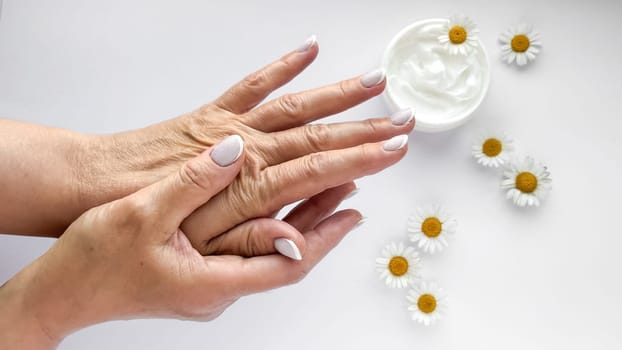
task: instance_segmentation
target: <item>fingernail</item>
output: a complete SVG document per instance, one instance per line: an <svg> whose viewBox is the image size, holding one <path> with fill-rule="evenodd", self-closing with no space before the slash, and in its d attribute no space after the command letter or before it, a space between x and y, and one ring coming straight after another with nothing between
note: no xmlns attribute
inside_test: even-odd
<svg viewBox="0 0 622 350"><path fill-rule="evenodd" d="M358 228L364 224L366 221L367 223L368 218L366 217L362 217L360 221L353 227L351 231L352 231Z"/></svg>
<svg viewBox="0 0 622 350"><path fill-rule="evenodd" d="M383 147L384 151L394 151L398 150L402 148L407 144L408 140L408 135L400 135L392 138L384 142Z"/></svg>
<svg viewBox="0 0 622 350"><path fill-rule="evenodd" d="M315 35L311 35L310 37L306 39L304 43L299 47L295 50L300 53L301 53L309 50L317 41L316 37Z"/></svg>
<svg viewBox="0 0 622 350"><path fill-rule="evenodd" d="M242 153L244 143L242 139L239 135L231 135L226 138L212 149L210 156L220 167L225 167L235 162L239 158Z"/></svg>
<svg viewBox="0 0 622 350"><path fill-rule="evenodd" d="M297 260L302 260L302 256L298 248L293 241L285 238L279 238L274 241L274 245L276 250L281 254L292 259Z"/></svg>
<svg viewBox="0 0 622 350"><path fill-rule="evenodd" d="M356 188L345 197L344 200L345 200L349 199L353 197L357 194L358 194L359 190L358 186L357 188Z"/></svg>
<svg viewBox="0 0 622 350"><path fill-rule="evenodd" d="M377 69L375 70L367 73L363 75L360 79L361 84L365 87L368 88L374 87L384 81L385 77L385 73L383 69Z"/></svg>
<svg viewBox="0 0 622 350"><path fill-rule="evenodd" d="M407 108L399 111L395 113L390 117L391 119L392 124L398 126L402 126L407 124L414 120L414 113L412 109L411 108Z"/></svg>

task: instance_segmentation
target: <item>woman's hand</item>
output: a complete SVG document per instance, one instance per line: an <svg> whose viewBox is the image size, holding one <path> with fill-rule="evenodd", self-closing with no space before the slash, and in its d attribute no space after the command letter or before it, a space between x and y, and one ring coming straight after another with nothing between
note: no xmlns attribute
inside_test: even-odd
<svg viewBox="0 0 622 350"><path fill-rule="evenodd" d="M377 142L408 133L413 129L414 123L410 110L392 116L355 122L308 125L313 121L345 110L381 93L385 86L384 75L380 70L332 85L302 93L285 95L258 106L261 101L273 91L291 80L313 61L318 52L318 46L313 38L300 48L247 77L215 101L193 112L148 128L109 136L95 137L85 153L82 200L86 208L123 196L166 176L184 161L193 157L226 135L239 134L247 144L247 158L239 176L233 184L217 195L183 223L183 227L193 245L201 254L211 254L218 245L213 242L220 233L250 218L271 216L285 205L383 169L401 159L406 152L406 136L400 136L386 145ZM218 216L220 220L204 220L205 212Z"/></svg>
<svg viewBox="0 0 622 350"><path fill-rule="evenodd" d="M46 349L55 347L66 335L82 327L107 320L152 317L169 317L210 321L241 296L278 287L298 281L361 220L360 214L353 210L342 211L324 219L355 186L350 183L328 190L299 205L282 221L267 218L248 221L220 236L216 253L237 252L244 254L273 254L251 258L229 255L203 256L193 248L180 226L191 213L215 196L231 182L243 167L243 143L239 137L232 135L216 146L204 152L161 180L129 196L89 210L77 219L47 253L23 270L0 289L0 349ZM299 261L274 254L273 241L276 237L288 239L304 257ZM202 210L202 219L207 223L220 220L220 212L213 207Z"/></svg>

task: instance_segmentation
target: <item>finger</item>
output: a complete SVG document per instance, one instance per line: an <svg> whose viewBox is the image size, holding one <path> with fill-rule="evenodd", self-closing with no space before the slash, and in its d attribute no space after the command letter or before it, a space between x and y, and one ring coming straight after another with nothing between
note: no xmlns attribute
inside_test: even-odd
<svg viewBox="0 0 622 350"><path fill-rule="evenodd" d="M264 184L270 194L262 201L263 207L267 210L282 203L291 203L301 198L307 198L329 188L334 187L361 177L376 173L399 161L407 151L408 135L401 135L379 143L370 143L345 149L315 153L274 166L265 169L262 178Z"/></svg>
<svg viewBox="0 0 622 350"><path fill-rule="evenodd" d="M306 124L312 121L341 112L361 103L381 93L385 86L385 75L383 70L376 70L362 76L317 89L295 94L288 94L269 102L249 112L241 117L244 123L256 129L266 132L279 131Z"/></svg>
<svg viewBox="0 0 622 350"><path fill-rule="evenodd" d="M343 200L354 194L357 189L354 182L349 182L342 185L328 189L306 200L299 204L286 215L283 221L287 222L294 227L300 232L305 232L310 230L326 217L333 213Z"/></svg>
<svg viewBox="0 0 622 350"><path fill-rule="evenodd" d="M241 295L245 295L264 291L295 283L305 277L315 265L335 247L343 238L350 231L361 221L361 214L354 210L346 210L334 214L320 223L315 229L305 234L307 249L304 258L300 261L291 260L277 255L272 255L247 259L238 259L234 261L217 260L217 264L212 265L212 278L217 277L221 281L226 281L227 288ZM206 257L208 264L212 264L210 257ZM235 265L231 266L233 261Z"/></svg>
<svg viewBox="0 0 622 350"><path fill-rule="evenodd" d="M399 161L407 151L407 135L401 135L380 143L371 143L349 148L312 154L264 169L258 176L258 185L254 187L252 193L237 194L231 191L223 192L195 211L191 217L183 223L182 228L194 246L202 253L204 242L229 229L229 223L221 222L217 220L205 220L208 215L212 217L228 217L230 221L240 223L254 217L265 217L284 206L305 198L311 197L325 190L377 172ZM232 206L231 202L240 204L242 200L243 206Z"/></svg>
<svg viewBox="0 0 622 350"><path fill-rule="evenodd" d="M269 95L273 91L290 81L304 70L316 57L319 49L316 41L315 36L310 36L302 46L267 66L251 74L225 92L221 97L214 101L215 105L232 113L241 114L253 108Z"/></svg>
<svg viewBox="0 0 622 350"><path fill-rule="evenodd" d="M414 127L414 117L411 109L405 109L394 114L390 117L369 119L363 121L327 124L307 125L271 134L279 148L269 152L268 164L272 165L277 164L309 154L319 152L356 146L361 144L382 141L397 135L410 133Z"/></svg>
<svg viewBox="0 0 622 350"><path fill-rule="evenodd" d="M177 228L181 222L195 210L228 185L236 176L240 170L243 163L242 156L244 147L242 138L237 135L231 135L215 146L205 151L195 158L183 164L179 170L160 181L140 190L128 198L127 203L133 205L145 215L149 215L158 226L162 226L168 231L173 228Z"/></svg>
<svg viewBox="0 0 622 350"><path fill-rule="evenodd" d="M227 232L216 237L208 242L206 246L206 253L209 255L235 255L247 257L258 256L279 253L292 259L301 260L305 250L305 239L299 231L288 223L278 220L267 218L261 218L248 221L238 226Z"/></svg>

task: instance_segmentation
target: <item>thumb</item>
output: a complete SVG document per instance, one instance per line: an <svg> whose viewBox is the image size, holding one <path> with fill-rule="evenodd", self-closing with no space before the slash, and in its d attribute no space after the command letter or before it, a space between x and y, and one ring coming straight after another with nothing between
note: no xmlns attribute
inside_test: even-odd
<svg viewBox="0 0 622 350"><path fill-rule="evenodd" d="M234 255L246 257L258 256L279 253L292 259L297 260L302 260L306 246L304 236L295 228L289 224L283 221L270 218L259 218L245 222L222 234L212 239L207 243L202 252L203 255Z"/></svg>
<svg viewBox="0 0 622 350"><path fill-rule="evenodd" d="M239 135L230 135L218 144L206 150L201 154L183 164L180 169L162 180L139 191L135 194L137 200L153 210L154 218L158 223L168 229L179 226L185 218L232 182L239 172L243 163L244 142Z"/></svg>

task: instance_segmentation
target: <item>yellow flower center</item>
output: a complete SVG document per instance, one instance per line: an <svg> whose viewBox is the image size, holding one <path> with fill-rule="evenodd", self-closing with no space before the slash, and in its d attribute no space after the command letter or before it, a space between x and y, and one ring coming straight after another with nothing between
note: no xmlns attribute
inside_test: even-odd
<svg viewBox="0 0 622 350"><path fill-rule="evenodd" d="M511 41L511 46L513 51L518 52L525 52L530 46L530 41L528 37L526 35L522 34L518 34L513 37Z"/></svg>
<svg viewBox="0 0 622 350"><path fill-rule="evenodd" d="M419 298L417 302L417 305L420 311L427 314L431 313L436 309L436 305L437 305L436 299L433 295L429 294L424 294L419 297Z"/></svg>
<svg viewBox="0 0 622 350"><path fill-rule="evenodd" d="M466 41L467 37L467 33L464 27L456 25L452 27L449 31L448 35L450 40L453 44L461 44Z"/></svg>
<svg viewBox="0 0 622 350"><path fill-rule="evenodd" d="M405 258L401 256L393 256L389 262L388 267L390 272L395 276L403 276L407 272L409 267L408 260Z"/></svg>
<svg viewBox="0 0 622 350"><path fill-rule="evenodd" d="M534 192L538 184L538 180L536 176L530 172L523 172L516 175L515 185L517 189L524 193L530 193Z"/></svg>
<svg viewBox="0 0 622 350"><path fill-rule="evenodd" d="M436 237L441 233L442 229L442 224L438 218L434 217L429 217L424 220L421 226L421 230L427 237L431 237L432 238Z"/></svg>
<svg viewBox="0 0 622 350"><path fill-rule="evenodd" d="M489 138L484 142L482 147L482 151L486 156L490 157L494 157L500 154L503 148L501 141L495 138Z"/></svg>

